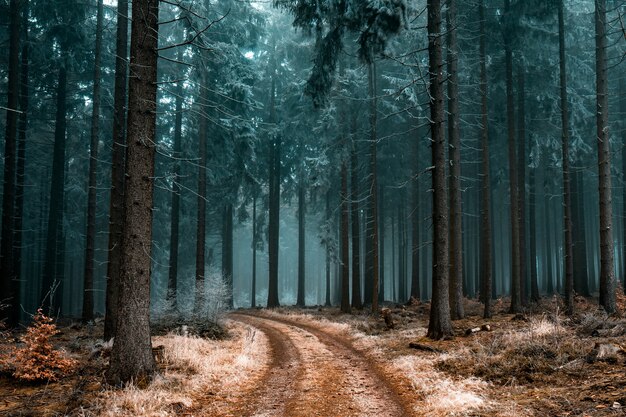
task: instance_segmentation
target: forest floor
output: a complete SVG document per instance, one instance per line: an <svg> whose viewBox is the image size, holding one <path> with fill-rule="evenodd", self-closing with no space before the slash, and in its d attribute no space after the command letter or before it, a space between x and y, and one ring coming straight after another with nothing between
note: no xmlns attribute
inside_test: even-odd
<svg viewBox="0 0 626 417"><path fill-rule="evenodd" d="M148 386L130 386L120 390L104 385L103 378L111 345L98 340L102 322L93 327L74 325L62 326L53 343L79 362L78 371L62 380L45 384L22 383L0 373L0 416L200 416L403 416L626 416L626 318L605 316L590 299L577 298L577 312L572 318L564 315L558 299L546 299L521 315L506 314L507 300L497 301L493 319L481 319L481 304L466 299L467 318L453 322L457 337L437 342L425 338L430 304L385 305L390 322L362 311L348 316L333 308L283 308L272 310L237 310L222 319L223 334L219 329L191 323L155 327L154 345L159 369L158 376ZM12 334L0 344L0 352L17 343ZM621 312L626 310L626 298L621 297Z"/></svg>

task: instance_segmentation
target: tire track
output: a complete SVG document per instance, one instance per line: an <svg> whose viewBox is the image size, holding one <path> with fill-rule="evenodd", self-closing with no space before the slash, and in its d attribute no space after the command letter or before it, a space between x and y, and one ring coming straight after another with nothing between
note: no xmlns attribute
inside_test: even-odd
<svg viewBox="0 0 626 417"><path fill-rule="evenodd" d="M326 416L346 417L351 416L401 417L413 415L411 409L385 380L384 376L378 371L377 365L356 350L347 339L308 325L284 319L237 312L230 315L231 319L239 321L255 327L267 335L272 351L271 368L275 373L287 369L288 376L276 378L274 373L270 373L256 392L257 402L253 402L246 415L253 416L287 416L291 417ZM289 367L285 368L285 360L289 363ZM281 406L275 407L278 402Z"/></svg>

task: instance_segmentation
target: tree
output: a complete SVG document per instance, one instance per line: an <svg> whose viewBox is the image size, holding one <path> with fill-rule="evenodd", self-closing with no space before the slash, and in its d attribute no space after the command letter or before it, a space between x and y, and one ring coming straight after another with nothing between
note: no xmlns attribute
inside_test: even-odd
<svg viewBox="0 0 626 417"><path fill-rule="evenodd" d="M170 242L169 264L168 277L168 286L167 297L172 310L176 311L177 305L178 269L179 247L180 202L180 195L181 191L180 180L180 162L182 143L182 121L183 83L179 81L177 85L175 101L175 120L174 135L173 162L174 166L173 173L173 181L171 197ZM182 58L179 52L179 60Z"/></svg>
<svg viewBox="0 0 626 417"><path fill-rule="evenodd" d="M511 28L505 25L503 31L505 46L506 76L506 96L508 144L510 201L511 225L511 300L510 313L518 313L521 309L521 286L520 241L519 218L518 177L516 151L514 111L512 46L513 36ZM510 6L510 0L505 0L505 16L511 13Z"/></svg>
<svg viewBox="0 0 626 417"><path fill-rule="evenodd" d="M480 250L481 258L480 263L481 289L480 293L484 306L484 318L491 318L492 268L492 241L491 218L491 193L489 141L488 92L486 64L486 50L485 11L484 0L481 0L479 4L480 36L479 46L480 66L481 123L480 130L481 163L480 212L481 221Z"/></svg>
<svg viewBox="0 0 626 417"><path fill-rule="evenodd" d="M447 21L447 53L448 79L447 83L448 91L448 135L450 159L449 189L450 199L450 271L449 284L451 315L452 319L464 319L463 294L463 259L462 236L462 204L460 179L461 173L459 118L458 53L457 30L458 25L456 0L448 0Z"/></svg>
<svg viewBox="0 0 626 417"><path fill-rule="evenodd" d="M132 6L132 16L143 18L132 20L131 33L128 123L128 141L126 151L126 186L124 198L124 226L122 236L122 252L120 270L118 309L118 318L107 378L108 382L117 385L132 380L139 381L151 378L155 370L155 361L152 353L149 318L152 232L152 207L155 147L158 27L159 0L135 0Z"/></svg>
<svg viewBox="0 0 626 417"><path fill-rule="evenodd" d="M197 205L196 236L195 290L195 310L201 312L204 308L204 298L205 276L206 228L207 174L207 130L208 116L205 110L200 110L200 117L198 133L198 156ZM200 98L198 106L208 106L209 102L209 90L206 73L200 76Z"/></svg>
<svg viewBox="0 0 626 417"><path fill-rule="evenodd" d="M119 282L121 249L122 227L124 208L123 202L125 177L124 176L126 133L126 97L128 77L127 72L128 42L128 0L118 0L117 5L116 49L114 94L114 109L112 143L111 192L109 210L109 233L106 294L105 307L104 339L109 341L115 334L115 329L117 322L117 302L119 294Z"/></svg>
<svg viewBox="0 0 626 417"><path fill-rule="evenodd" d="M432 154L433 224L433 250L432 297L427 337L436 340L453 335L448 294L449 285L448 280L449 273L448 252L448 214L445 169L446 160L445 153L443 83L443 76L441 24L441 0L428 0L427 4L428 22L427 26L428 38L430 108L431 150Z"/></svg>
<svg viewBox="0 0 626 417"><path fill-rule="evenodd" d="M608 129L608 90L607 65L606 0L595 0L595 14L596 66L596 131L598 154L599 191L600 241L600 286L599 303L609 314L616 311L614 264L613 257L612 214L611 165L611 159Z"/></svg>
<svg viewBox="0 0 626 417"><path fill-rule="evenodd" d="M570 315L574 313L574 288L573 265L573 252L572 233L571 210L570 174L569 163L569 109L567 91L567 80L565 46L564 11L564 0L559 0L558 5L559 37L560 100L561 101L562 157L563 190L564 228L564 252L565 286L565 295L566 313Z"/></svg>
<svg viewBox="0 0 626 417"><path fill-rule="evenodd" d="M368 208L369 222L368 238L370 242L371 253L367 253L367 257L370 261L371 274L372 304L371 309L372 313L378 313L379 271L379 232L378 228L379 224L378 213L378 204L377 193L378 189L377 172L377 145L378 141L377 130L377 105L376 66L374 62L370 62L368 66L368 76L370 103L370 151L369 155L370 159L369 163L370 185L369 183L370 194L368 200Z"/></svg>
<svg viewBox="0 0 626 417"><path fill-rule="evenodd" d="M97 168L99 141L99 134L101 91L101 58L102 42L103 20L103 0L97 0L97 17L95 50L92 110L89 170L87 216L86 251L84 273L83 302L82 321L87 322L93 320L94 300L93 293L95 242L96 226L97 172Z"/></svg>
<svg viewBox="0 0 626 417"><path fill-rule="evenodd" d="M350 155L351 155L351 177L350 182L351 190L350 194L351 208L352 248L352 308L359 310L363 308L361 293L360 251L360 235L359 205L358 162L358 156L356 150L356 126L357 120L356 113L352 113L352 135Z"/></svg>
<svg viewBox="0 0 626 417"><path fill-rule="evenodd" d="M9 26L10 37L9 42L9 60L7 98L7 112L5 130L4 165L4 172L2 206L2 230L0 248L0 285L3 301L8 301L10 308L5 311L0 311L0 320L4 318L8 319L7 324L12 327L16 325L19 317L19 293L16 289L13 253L14 241L15 186L16 174L16 144L17 134L19 87L19 67L20 23L19 0L11 0L9 8L10 21Z"/></svg>

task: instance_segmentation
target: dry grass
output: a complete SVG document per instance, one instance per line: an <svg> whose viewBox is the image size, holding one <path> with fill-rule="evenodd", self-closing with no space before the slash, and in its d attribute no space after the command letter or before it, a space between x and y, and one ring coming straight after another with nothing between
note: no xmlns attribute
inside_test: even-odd
<svg viewBox="0 0 626 417"><path fill-rule="evenodd" d="M578 373L589 350L588 344L576 337L574 330L565 327L557 320L551 320L545 316L531 318L527 327L507 331L484 338L474 338L452 354L445 355L437 362L437 368L449 373L475 377L505 385L533 383L540 379L545 380L568 374L572 375Z"/></svg>
<svg viewBox="0 0 626 417"><path fill-rule="evenodd" d="M153 338L153 346L164 346L160 373L146 389L140 389L132 384L121 390L108 390L102 394L93 408L94 412L85 412L84 415L98 415L103 417L136 416L154 417L179 415L185 411L202 409L202 403L208 393L215 395L242 390L248 381L263 368L267 358L267 341L264 335L248 327L228 323L231 339L220 341L207 340L196 337L171 334Z"/></svg>

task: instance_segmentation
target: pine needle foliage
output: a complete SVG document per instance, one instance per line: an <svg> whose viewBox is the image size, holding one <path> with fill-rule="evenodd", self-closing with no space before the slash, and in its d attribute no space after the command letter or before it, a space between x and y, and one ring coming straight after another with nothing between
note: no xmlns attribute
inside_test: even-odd
<svg viewBox="0 0 626 417"><path fill-rule="evenodd" d="M12 376L19 380L35 382L56 381L72 373L78 363L73 359L66 357L63 352L54 348L50 338L59 333L52 319L48 317L39 309L32 322L20 340L24 345L17 348L0 360L0 365L13 369Z"/></svg>

